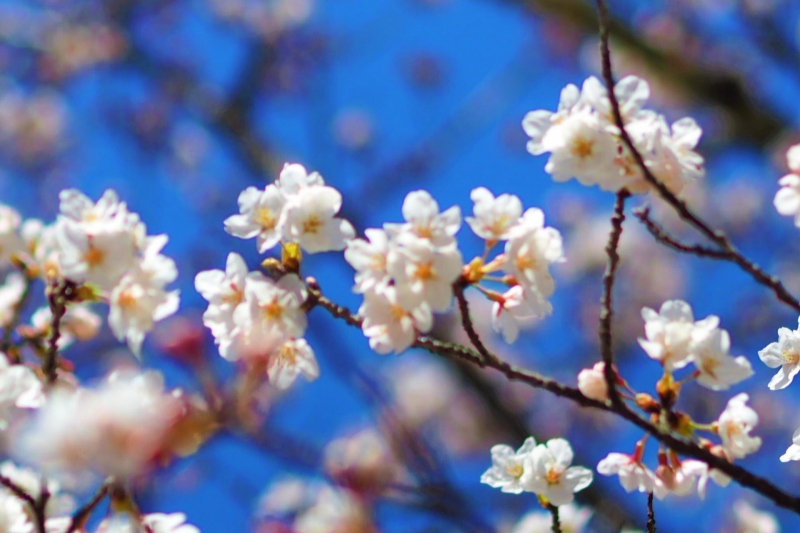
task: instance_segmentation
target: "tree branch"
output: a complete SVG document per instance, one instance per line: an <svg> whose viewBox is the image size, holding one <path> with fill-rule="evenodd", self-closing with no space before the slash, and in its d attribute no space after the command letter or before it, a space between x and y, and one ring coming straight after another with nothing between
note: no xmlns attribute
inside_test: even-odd
<svg viewBox="0 0 800 533"><path fill-rule="evenodd" d="M731 260L732 256L727 252L723 250L717 250L697 245L689 245L681 242L670 234L650 218L650 207L646 207L632 211L633 214L644 224L646 228L656 240L663 245L676 251L693 255L700 257L707 257L722 260Z"/></svg>
<svg viewBox="0 0 800 533"><path fill-rule="evenodd" d="M552 533L562 533L562 530L560 522L559 512L559 508L551 504L548 504L548 510L550 511L552 519L552 524L551 529Z"/></svg>
<svg viewBox="0 0 800 533"><path fill-rule="evenodd" d="M618 248L625 218L624 211L625 201L631 195L624 189L617 194L615 204L614 213L611 219L612 228L606 250L608 260L603 280L603 292L601 300L601 308L598 331L600 343L601 356L604 363L604 374L611 404L617 408L624 407L623 401L616 387L616 377L613 365L614 357L612 343L612 320L613 316L612 303L612 295L616 272L620 259L618 252Z"/></svg>
<svg viewBox="0 0 800 533"><path fill-rule="evenodd" d="M632 156L637 166L642 172L644 178L677 213L684 220L730 256L730 260L739 266L759 283L770 288L778 299L800 313L800 301L790 294L779 279L766 273L756 264L741 254L723 232L715 229L692 210L652 173L625 128L618 100L614 91L615 83L612 69L609 45L609 13L604 0L596 0L599 12L600 30L600 45L602 72L616 125L620 132L620 137Z"/></svg>
<svg viewBox="0 0 800 533"><path fill-rule="evenodd" d="M649 492L648 495L647 502L648 516L647 525L646 523L648 533L656 533L656 524L653 503L653 492Z"/></svg>

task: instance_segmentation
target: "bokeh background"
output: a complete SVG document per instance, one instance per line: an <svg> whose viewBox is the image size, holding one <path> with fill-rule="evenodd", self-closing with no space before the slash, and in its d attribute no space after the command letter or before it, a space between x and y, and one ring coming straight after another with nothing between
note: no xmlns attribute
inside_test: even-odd
<svg viewBox="0 0 800 533"><path fill-rule="evenodd" d="M221 221L235 211L239 191L275 179L284 161L299 162L320 173L344 194L344 213L360 231L399 219L404 194L423 187L445 208L455 204L470 214L469 190L478 186L521 196L525 207L538 206L564 235L568 262L554 268L558 284L552 316L533 326L510 348L488 330L488 307L475 299L472 309L488 343L504 357L574 385L577 371L598 361L596 331L604 251L613 196L572 183L555 185L543 170L545 158L527 155L520 120L529 109L555 108L561 87L598 73L596 23L592 4L579 0L6 0L0 2L0 200L27 215L53 219L59 190L76 186L94 198L114 187L154 232L170 235L166 253L178 260L181 316L164 322L145 344L144 364L164 370L169 385L200 390L192 368L171 356L175 339L197 334L204 302L192 287L197 271L222 267L229 250L242 253L253 270L261 262L253 243L226 235ZM330 441L371 427L400 455L425 459L406 461L405 485L390 490L370 507L381 532L508 531L523 513L539 508L534 495L510 496L478 483L494 443L520 444L525 436L570 438L578 463L592 467L610 451L631 451L640 432L609 417L578 410L565 401L423 353L384 357L373 354L361 334L314 310L308 336L321 365L321 377L280 394L264 386L257 438L223 432L192 458L172 465L141 488L140 501L146 511L183 511L203 532L281 531L265 509L263 494L288 479L324 482L323 451ZM705 129L700 151L707 159L707 178L685 194L692 205L727 232L743 250L800 292L800 234L770 205L800 118L800 4L790 0L611 0L614 63L618 74L636 73L652 82L652 105L673 120L689 114ZM699 319L715 313L732 336L734 353L749 357L757 375L729 392L714 393L693 385L685 389L682 405L703 421L714 420L732 395L746 390L762 419L757 431L765 447L742 463L797 493L800 466L778 462L800 420L800 385L772 393L766 385L772 372L757 360L757 351L777 338L777 327L793 327L797 318L732 266L678 255L658 247L635 219L629 218L622 240L622 268L617 287L616 347L622 373L638 390L651 391L659 369L635 344L643 330L639 310L676 297L690 301ZM734 485L726 489L711 487L707 500L671 498L655 504L660 531L735 531L730 504L740 498L778 514L784 531L800 528L800 520ZM645 524L645 495L625 495L616 479L600 478L577 500L597 508L589 530L601 532ZM353 272L338 253L309 257L303 271L318 278L327 296L355 310L360 302L350 291ZM66 352L87 379L134 360L105 330L101 338ZM208 360L221 380L235 380L236 369L218 357L209 334L202 332ZM658 220L689 241L698 240L650 196L631 203L652 204ZM463 341L455 316L437 317L436 336ZM479 253L481 243L464 228L459 241L466 260Z"/></svg>

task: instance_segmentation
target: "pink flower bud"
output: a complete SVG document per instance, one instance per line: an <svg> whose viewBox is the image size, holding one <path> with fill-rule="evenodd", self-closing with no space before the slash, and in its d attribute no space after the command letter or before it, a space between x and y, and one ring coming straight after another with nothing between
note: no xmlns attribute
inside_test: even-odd
<svg viewBox="0 0 800 533"><path fill-rule="evenodd" d="M599 362L589 369L583 369L578 375L578 388L586 397L600 401L604 401L608 400L608 390L604 374L604 362Z"/></svg>

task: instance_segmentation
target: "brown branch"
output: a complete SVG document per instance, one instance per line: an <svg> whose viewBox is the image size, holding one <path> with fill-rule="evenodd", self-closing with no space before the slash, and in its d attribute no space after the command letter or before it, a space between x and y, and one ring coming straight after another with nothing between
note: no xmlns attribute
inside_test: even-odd
<svg viewBox="0 0 800 533"><path fill-rule="evenodd" d="M619 130L620 137L632 156L637 166L642 172L644 178L677 213L684 220L730 256L730 260L739 266L759 283L771 289L779 300L800 313L800 301L790 294L779 279L766 273L756 264L741 254L723 232L715 229L692 210L653 174L645 162L642 155L637 149L625 128L618 100L614 91L615 83L612 70L609 43L609 13L604 0L596 0L599 12L600 30L600 45L602 72L613 114L615 123Z"/></svg>
<svg viewBox="0 0 800 533"><path fill-rule="evenodd" d="M548 504L548 509L551 514L552 520L552 524L551 529L552 533L562 533L562 531L559 514L559 508L551 504Z"/></svg>
<svg viewBox="0 0 800 533"><path fill-rule="evenodd" d="M727 251L708 248L700 245L691 245L683 243L671 235L663 228L650 218L650 207L645 207L640 209L634 210L633 214L644 224L646 228L656 240L663 245L676 251L701 257L706 257L723 260L729 260L733 257Z"/></svg>
<svg viewBox="0 0 800 533"><path fill-rule="evenodd" d="M624 189L617 194L615 204L614 213L611 219L612 228L606 248L607 264L603 280L603 292L601 300L601 308L598 331L600 344L601 356L604 363L604 374L611 404L617 408L624 407L622 399L616 387L616 377L613 365L614 357L612 343L612 320L613 316L612 301L613 287L617 269L620 259L618 252L618 248L625 218L624 209L626 199L631 195Z"/></svg>
<svg viewBox="0 0 800 533"><path fill-rule="evenodd" d="M479 366L491 367L504 375L508 380L524 383L534 388L546 390L557 396L570 400L579 405L613 413L642 429L667 447L682 455L702 461L708 465L710 469L716 469L730 477L742 486L751 489L772 501L776 504L800 514L800 497L794 496L784 491L768 480L722 458L715 455L694 443L664 432L660 428L636 414L624 403L612 405L588 398L577 389L563 384L532 371L515 366L495 356L487 361L477 351L455 343L444 342L421 335L413 345L446 358L463 360ZM335 317L351 325L360 327L362 318L348 311L345 307L337 305L321 295L318 287L309 286L309 308L318 305Z"/></svg>
<svg viewBox="0 0 800 533"><path fill-rule="evenodd" d="M109 495L114 482L112 481L106 481L101 486L90 501L76 511L72 516L69 528L64 533L73 533L82 528L92 513L107 495Z"/></svg>
<svg viewBox="0 0 800 533"><path fill-rule="evenodd" d="M41 482L41 492L36 498L17 485L10 479L0 474L0 484L11 492L15 496L27 504L31 511L35 524L37 533L46 533L45 522L46 524L45 508L50 495L45 483Z"/></svg>
<svg viewBox="0 0 800 533"><path fill-rule="evenodd" d="M52 316L50 327L50 334L48 340L47 349L42 366L42 370L46 377L48 384L54 383L57 377L56 367L57 369L58 345L61 334L61 322L66 313L66 294L70 289L67 282L59 282L49 288L47 297Z"/></svg>
<svg viewBox="0 0 800 533"><path fill-rule="evenodd" d="M656 533L656 524L653 503L653 492L649 492L648 495L647 501L648 519L646 524L648 533Z"/></svg>
<svg viewBox="0 0 800 533"><path fill-rule="evenodd" d="M479 364L482 368L489 361L497 357L486 348L474 326L469 309L469 304L464 294L464 290L468 283L462 275L453 285L453 292L458 304L461 319L461 323L470 341L473 346L483 358L484 362Z"/></svg>

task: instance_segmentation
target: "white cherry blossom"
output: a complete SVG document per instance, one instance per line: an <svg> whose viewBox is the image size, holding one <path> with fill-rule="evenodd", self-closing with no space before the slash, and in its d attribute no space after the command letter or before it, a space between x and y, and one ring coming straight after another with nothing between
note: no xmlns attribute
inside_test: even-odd
<svg viewBox="0 0 800 533"><path fill-rule="evenodd" d="M610 453L607 457L600 461L597 466L598 473L608 476L618 474L622 486L627 492L631 492L635 490L646 493L654 491L656 485L660 483L655 476L653 472L638 459L630 455L619 453Z"/></svg>
<svg viewBox="0 0 800 533"><path fill-rule="evenodd" d="M306 297L302 282L295 274L284 275L277 283L263 276L250 275L245 286L245 301L234 310L234 320L238 334L243 335L243 342L258 350L269 352L288 338L301 338L305 332L307 325L307 316L301 307Z"/></svg>
<svg viewBox="0 0 800 533"><path fill-rule="evenodd" d="M524 478L527 469L531 469L530 457L537 444L533 437L528 437L516 452L513 448L502 444L496 445L491 448L492 465L481 477L480 482L495 488L500 488L502 492L519 494L527 490Z"/></svg>
<svg viewBox="0 0 800 533"><path fill-rule="evenodd" d="M309 253L343 250L350 239L354 238L355 232L351 224L347 220L335 217L341 208L342 202L341 194L335 189L327 186L308 186L300 189L290 202L287 210L285 234L288 240L299 243L303 250Z"/></svg>
<svg viewBox="0 0 800 533"><path fill-rule="evenodd" d="M749 362L744 356L733 357L729 355L730 339L726 331L719 329L714 329L702 333L699 340L695 339L692 346L692 360L699 372L697 379L698 383L713 390L725 390L751 376L754 372Z"/></svg>
<svg viewBox="0 0 800 533"><path fill-rule="evenodd" d="M276 183L284 195L291 198L298 194L304 187L325 186L324 180L320 174L316 172L308 173L306 169L303 165L296 163L285 163L283 168Z"/></svg>
<svg viewBox="0 0 800 533"><path fill-rule="evenodd" d="M555 291L555 283L549 270L550 265L564 260L561 234L553 228L544 226L544 215L542 211L536 208L529 208L524 214L518 226L513 230L505 247L506 260L504 270L515 277L518 283L523 287L530 297L531 303L548 298Z"/></svg>
<svg viewBox="0 0 800 533"><path fill-rule="evenodd" d="M286 389L291 386L299 375L303 375L308 381L314 381L319 375L319 368L312 349L305 339L290 339L285 342L269 357L267 371L270 382L279 389Z"/></svg>
<svg viewBox="0 0 800 533"><path fill-rule="evenodd" d="M797 330L793 330L783 327L778 330L778 341L771 343L758 352L759 358L770 368L780 367L777 373L771 380L768 385L771 390L778 390L786 388L800 371L800 318Z"/></svg>
<svg viewBox="0 0 800 533"><path fill-rule="evenodd" d="M110 308L108 322L117 339L127 341L129 347L134 354L139 357L145 334L153 328L154 323L175 313L179 305L179 294L178 290L166 291L165 286L177 279L177 271L174 261L159 253L168 240L165 235L147 238L144 254L136 268L124 276L113 290L109 298Z"/></svg>
<svg viewBox="0 0 800 533"><path fill-rule="evenodd" d="M795 461L800 460L800 427L794 433L792 439L792 443L786 451L780 458L780 461L783 462Z"/></svg>
<svg viewBox="0 0 800 533"><path fill-rule="evenodd" d="M642 316L645 321L645 329L646 339L639 339L639 344L650 357L662 363L667 370L679 369L685 366L690 362L692 354L692 342L697 330L701 332L713 330L718 324L718 318L712 315L701 321L695 322L691 307L685 302L678 300L664 302L658 313L651 309L646 307L642 309Z"/></svg>
<svg viewBox="0 0 800 533"><path fill-rule="evenodd" d="M717 422L719 435L722 440L722 445L727 453L734 458L743 458L749 454L756 452L761 447L762 441L760 437L751 436L750 431L758 424L759 418L757 413L745 404L750 397L745 393L740 393L729 400L727 405Z"/></svg>
<svg viewBox="0 0 800 533"><path fill-rule="evenodd" d="M540 155L548 151L544 146L542 142L545 135L553 125L557 124L563 121L580 101L581 93L580 89L573 84L569 84L561 91L559 101L558 110L554 113L547 110L538 110L527 113L524 118L522 124L525 133L531 138L526 145L527 150L533 155Z"/></svg>
<svg viewBox="0 0 800 533"><path fill-rule="evenodd" d="M388 260L388 254L392 248L392 244L387 233L381 229L370 228L365 230L365 234L368 240L354 239L348 242L344 254L345 259L356 271L354 292L365 293L371 291L381 291L390 283L390 277L387 270Z"/></svg>
<svg viewBox="0 0 800 533"><path fill-rule="evenodd" d="M474 217L466 217L465 220L476 235L488 241L500 241L508 239L511 230L517 223L522 214L522 203L516 195L504 194L496 197L486 188L480 187L472 190L470 197L474 204Z"/></svg>
<svg viewBox="0 0 800 533"><path fill-rule="evenodd" d="M282 237L286 218L285 206L286 200L280 188L274 184L268 184L263 191L253 187L249 187L240 193L238 200L240 214L230 216L224 222L225 230L232 235L244 239L257 238L257 248L260 253L265 253L279 243Z"/></svg>
<svg viewBox="0 0 800 533"><path fill-rule="evenodd" d="M554 506L564 505L573 502L574 494L589 486L593 479L592 471L586 468L578 466L571 466L573 458L573 452L569 443L565 439L558 438L549 440L546 444L539 444L531 453L528 459L530 466L526 470L521 480L526 489L546 498Z"/></svg>
<svg viewBox="0 0 800 533"><path fill-rule="evenodd" d="M444 311L450 306L453 294L452 285L460 274L463 263L460 252L454 247L436 250L428 240L405 234L409 238L403 239L402 245L392 249L388 256L387 270L396 283L398 298L407 309L425 301L434 311Z"/></svg>
<svg viewBox="0 0 800 533"><path fill-rule="evenodd" d="M33 523L30 519L27 513L27 505L21 500L4 489L0 494L0 530L4 533L34 533L36 529Z"/></svg>
<svg viewBox="0 0 800 533"><path fill-rule="evenodd" d="M27 283L24 275L16 271L12 271L6 277L2 285L0 285L0 327L7 327L12 321L15 314L15 309L24 294Z"/></svg>
<svg viewBox="0 0 800 533"><path fill-rule="evenodd" d="M230 253L227 258L225 271L219 270L202 271L195 276L195 288L209 303L207 310L203 313L203 323L211 332L223 358L229 359L231 347L234 342L234 311L244 300L245 286L248 276L248 270L245 261L239 254Z"/></svg>
<svg viewBox="0 0 800 533"><path fill-rule="evenodd" d="M379 293L371 292L365 294L364 302L359 309L359 314L364 317L362 328L364 333L369 339L370 347L379 354L385 354L390 352L401 353L413 344L417 337L418 332L429 332L433 322L432 312L429 306L424 302L407 308L398 297L395 287L390 286Z"/></svg>
<svg viewBox="0 0 800 533"><path fill-rule="evenodd" d="M454 206L441 213L439 211L439 205L427 191L419 190L410 193L405 197L402 208L402 213L406 224L385 224L384 227L394 238L404 232L409 232L421 239L428 240L435 249L455 246L455 236L461 226L461 214L459 206Z"/></svg>
<svg viewBox="0 0 800 533"><path fill-rule="evenodd" d="M30 368L22 364L12 364L5 354L0 353L0 429L5 429L13 415L15 409L38 409L46 402L41 381Z"/></svg>

